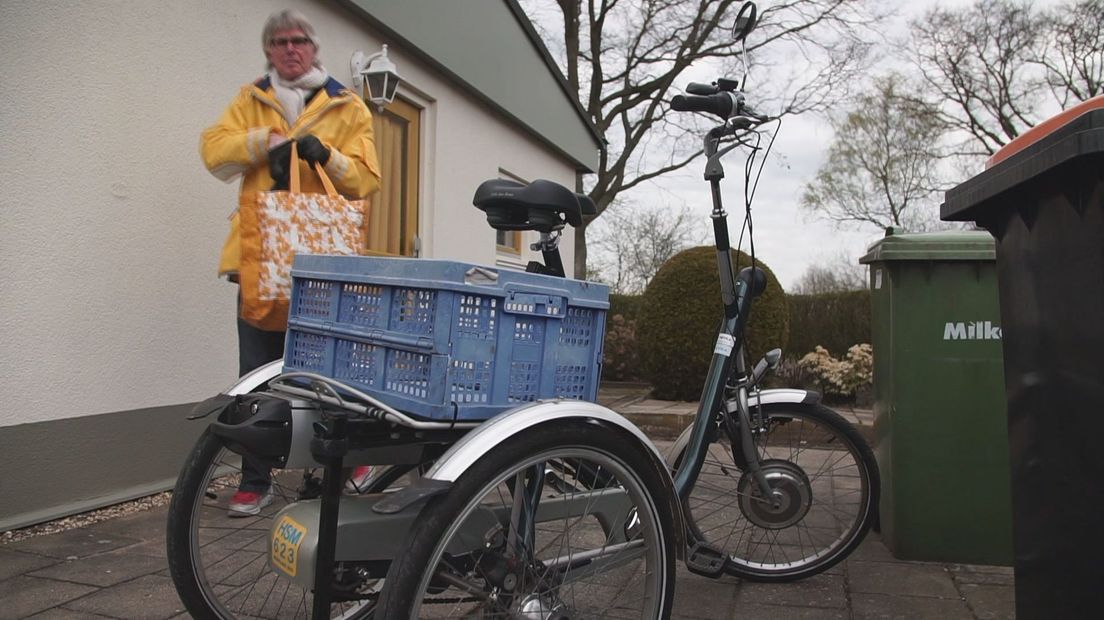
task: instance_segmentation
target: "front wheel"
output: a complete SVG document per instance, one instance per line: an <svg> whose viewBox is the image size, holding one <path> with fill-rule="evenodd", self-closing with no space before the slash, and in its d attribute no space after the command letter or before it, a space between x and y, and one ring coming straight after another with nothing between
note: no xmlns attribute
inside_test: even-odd
<svg viewBox="0 0 1104 620"><path fill-rule="evenodd" d="M607 426L589 422L553 422L528 430L493 448L455 481L450 491L427 502L388 572L381 598L379 618L591 618L595 617L658 618L669 616L673 597L675 548L673 534L674 515L663 472L636 439Z"/></svg>
<svg viewBox="0 0 1104 620"><path fill-rule="evenodd" d="M689 497L689 515L705 540L728 555L727 571L733 575L757 581L791 581L818 574L845 558L859 545L875 518L879 498L880 478L873 452L858 431L836 412L818 405L775 404L763 406L761 427L754 432L754 443L764 475L780 501L777 506L764 498L751 472L741 462L737 464L731 446L723 432L709 445L702 469ZM676 470L685 455L679 454L675 460Z"/></svg>

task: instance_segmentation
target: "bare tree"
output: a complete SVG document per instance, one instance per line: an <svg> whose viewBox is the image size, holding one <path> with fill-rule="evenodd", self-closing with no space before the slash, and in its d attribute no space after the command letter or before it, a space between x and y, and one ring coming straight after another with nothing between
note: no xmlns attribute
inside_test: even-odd
<svg viewBox="0 0 1104 620"><path fill-rule="evenodd" d="M956 150L963 155L989 156L1054 111L1045 105L1052 100L1062 108L1101 93L1104 80L1104 4L1099 0L1072 0L1042 13L1028 0L978 0L972 5L956 9L934 8L912 23L906 52L924 80L915 97L940 104L940 119L967 139Z"/></svg>
<svg viewBox="0 0 1104 620"><path fill-rule="evenodd" d="M1052 8L1045 13L1040 25L1043 31L1042 46L1034 60L1044 67L1046 83L1055 99L1063 108L1104 93L1104 3L1099 0L1082 0Z"/></svg>
<svg viewBox="0 0 1104 620"><path fill-rule="evenodd" d="M900 226L916 231L931 228L937 220L931 209L941 188L940 159L944 155L939 146L943 125L935 108L900 94L908 90L900 76L892 75L875 81L873 89L857 98L850 112L845 115L833 117L831 122L836 136L816 177L804 187L801 205L812 214L840 225L857 223L879 227Z"/></svg>
<svg viewBox="0 0 1104 620"><path fill-rule="evenodd" d="M588 275L609 284L613 292L623 294L640 294L665 262L680 251L704 241L705 235L695 223L689 208L684 206L679 210L657 207L644 207L617 200L607 211L606 217L597 225L591 240L593 245L592 268Z"/></svg>
<svg viewBox="0 0 1104 620"><path fill-rule="evenodd" d="M730 29L742 2L730 0L557 0L562 20L558 32L544 31L544 37L562 42L564 69L570 86L577 91L588 116L609 143L600 160L598 173L587 190L601 215L620 193L687 165L700 154L699 141L689 138L699 122L692 118L668 116L671 86L695 63L712 62L722 71L736 77L737 50L730 42ZM747 45L748 57L763 66L774 61L769 80L756 84L757 100L773 99L773 112L790 113L820 110L844 96L863 68L878 25L884 20L883 0L781 0L760 9L760 25ZM575 229L575 273L586 273L586 225ZM792 53L785 64L767 51L783 49ZM529 13L540 11L539 0L521 0Z"/></svg>
<svg viewBox="0 0 1104 620"><path fill-rule="evenodd" d="M803 295L853 291L865 289L867 285L866 268L842 252L830 260L809 266L793 288L792 293Z"/></svg>

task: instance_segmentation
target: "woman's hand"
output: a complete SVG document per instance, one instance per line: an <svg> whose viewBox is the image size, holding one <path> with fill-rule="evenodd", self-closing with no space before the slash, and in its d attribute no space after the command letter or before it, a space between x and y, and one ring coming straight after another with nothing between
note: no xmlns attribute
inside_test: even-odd
<svg viewBox="0 0 1104 620"><path fill-rule="evenodd" d="M277 143L275 147L270 149L268 153L270 175L274 181L273 190L289 190L290 161L291 147L294 142L284 139ZM270 135L270 144L272 144L272 138Z"/></svg>
<svg viewBox="0 0 1104 620"><path fill-rule="evenodd" d="M330 157L330 149L326 147L313 134L306 134L296 140L298 147L299 156L311 164L318 163L325 166Z"/></svg>

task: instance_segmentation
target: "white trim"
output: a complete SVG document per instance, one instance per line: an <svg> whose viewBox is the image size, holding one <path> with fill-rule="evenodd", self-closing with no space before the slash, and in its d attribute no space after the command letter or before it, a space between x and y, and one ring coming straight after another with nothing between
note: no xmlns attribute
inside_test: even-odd
<svg viewBox="0 0 1104 620"><path fill-rule="evenodd" d="M495 263L497 267L514 270L524 271L527 266L527 262L522 260L515 255L509 253L509 255L499 252L496 257Z"/></svg>

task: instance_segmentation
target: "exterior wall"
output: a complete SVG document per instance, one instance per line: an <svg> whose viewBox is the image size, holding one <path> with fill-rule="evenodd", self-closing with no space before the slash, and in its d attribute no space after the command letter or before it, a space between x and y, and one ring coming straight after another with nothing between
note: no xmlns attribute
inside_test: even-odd
<svg viewBox="0 0 1104 620"><path fill-rule="evenodd" d="M0 487L0 528L23 522L11 515L59 516L67 507L29 507L13 489L49 486L60 499L71 491L65 472L76 466L107 478L131 469L153 467L115 451L96 451L97 441L82 442L85 449L58 454L57 444L42 444L39 463L17 460L11 447L32 431L24 426L49 422L52 432L125 432L125 424L63 424L63 420L128 412L180 416L181 404L198 401L226 387L236 377L235 287L214 276L238 185L221 183L204 170L197 154L198 133L215 120L239 88L265 71L259 31L270 12L289 6L301 9L314 23L321 38L320 58L338 80L349 85L349 58L356 49L370 54L386 43L407 84L399 91L426 107L422 121L421 232L424 256L494 263L494 234L469 201L478 183L505 170L527 179L547 178L572 186L575 166L513 126L509 126L468 93L416 63L413 56L370 31L364 19L336 1L196 0L166 3L130 0L101 3L19 1L0 3L0 76L9 87L1 89L0 212L0 387L6 398L0 413L0 467L35 483L12 481ZM178 446L160 451L165 464L178 466L191 436L184 432ZM69 505L68 512L97 504L94 496ZM99 495L101 505L127 493L116 490ZM561 250L571 256L569 239Z"/></svg>

